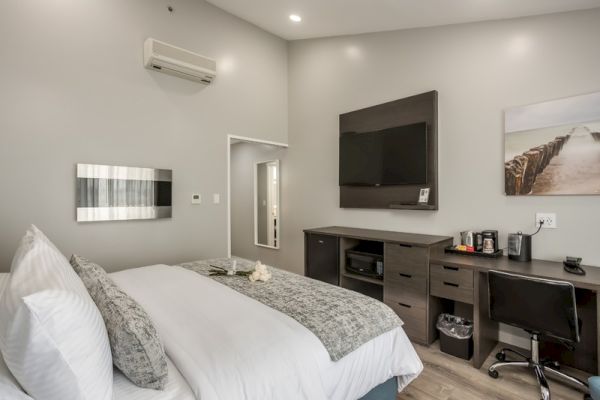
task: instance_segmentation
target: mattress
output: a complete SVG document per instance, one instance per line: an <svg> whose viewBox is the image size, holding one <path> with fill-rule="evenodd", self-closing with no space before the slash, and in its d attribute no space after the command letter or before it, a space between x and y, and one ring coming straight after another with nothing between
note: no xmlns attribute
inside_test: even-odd
<svg viewBox="0 0 600 400"><path fill-rule="evenodd" d="M325 347L312 332L290 317L209 278L180 267L158 265L149 267L131 269L111 274L112 279L141 305L151 317L164 343L167 355L172 359L198 399L207 400L238 399L285 400L344 400L361 398L375 387L393 377L398 377L398 386L401 390L422 371L423 366L401 326L371 340L338 361L332 361Z"/></svg>
<svg viewBox="0 0 600 400"><path fill-rule="evenodd" d="M164 391L159 391L141 388L135 385L130 381L119 371L115 367L113 378L113 386L114 400L196 400L189 386L179 371L170 359L168 359L169 378ZM11 394L11 399L30 399L24 394L18 393L19 389L13 377L5 366L3 361L0 356L0 400L4 399L2 395L4 390ZM5 273L0 273L0 295L1 295L7 283L9 274Z"/></svg>

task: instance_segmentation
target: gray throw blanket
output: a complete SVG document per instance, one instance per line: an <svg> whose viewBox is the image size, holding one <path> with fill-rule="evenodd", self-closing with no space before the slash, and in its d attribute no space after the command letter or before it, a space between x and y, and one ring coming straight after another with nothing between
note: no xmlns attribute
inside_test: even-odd
<svg viewBox="0 0 600 400"><path fill-rule="evenodd" d="M215 280L294 319L308 329L320 339L333 361L337 361L372 339L403 324L393 310L381 302L362 294L272 267L268 267L273 277L267 282L250 282L246 276L210 276ZM255 262L237 258L222 258L185 263L180 266L204 275L208 276L212 265L228 269L232 269L232 259L237 260L237 270L253 270Z"/></svg>

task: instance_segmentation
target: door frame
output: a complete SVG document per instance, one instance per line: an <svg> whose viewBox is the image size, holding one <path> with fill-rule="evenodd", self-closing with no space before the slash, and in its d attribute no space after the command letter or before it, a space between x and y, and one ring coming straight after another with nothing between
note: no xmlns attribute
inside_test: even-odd
<svg viewBox="0 0 600 400"><path fill-rule="evenodd" d="M263 144L284 148L289 148L289 144L273 141L229 134L227 136L227 257L231 257L231 146L234 141L241 141L250 143ZM279 214L281 217L281 207L279 210ZM280 188L280 198L281 196L281 186ZM278 221L280 228L280 221ZM279 172L281 176L281 171L279 171Z"/></svg>

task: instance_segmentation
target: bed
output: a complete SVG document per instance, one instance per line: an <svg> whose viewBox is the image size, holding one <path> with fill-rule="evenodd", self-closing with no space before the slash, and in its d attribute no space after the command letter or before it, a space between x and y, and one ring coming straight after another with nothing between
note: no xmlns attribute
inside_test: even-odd
<svg viewBox="0 0 600 400"><path fill-rule="evenodd" d="M113 386L114 400L197 400L190 388L171 360L168 358L169 378L164 391L157 391L140 388L132 383L119 371L115 367L113 377ZM9 371L0 354L0 399L28 400L32 399L24 393ZM9 273L0 273L0 294L1 294L7 281Z"/></svg>
<svg viewBox="0 0 600 400"><path fill-rule="evenodd" d="M115 367L113 377L113 390L114 400L197 400L185 379L180 373L171 360L167 359L169 371L169 379L164 390L162 391L140 388L132 383L119 371Z"/></svg>
<svg viewBox="0 0 600 400"><path fill-rule="evenodd" d="M115 283L142 305L154 322L164 344L168 359L169 379L164 391L157 391L136 387L115 368L113 393L115 400L143 400L302 399L318 400L379 399L391 400L422 371L423 366L401 326L373 338L339 360L333 361L330 354L316 335L293 318L208 277L181 266L154 265L110 274ZM2 380L2 375L10 374L0 368L0 389L9 380ZM0 294L6 275L0 274Z"/></svg>
<svg viewBox="0 0 600 400"><path fill-rule="evenodd" d="M169 378L164 391L159 391L144 389L137 386L132 383L119 371L115 367L113 377L113 388L114 400L197 400L183 377L170 359L168 359ZM24 393L9 371L0 354L0 399L23 400L30 400L31 398ZM0 294L2 293L9 274L5 273L0 273Z"/></svg>

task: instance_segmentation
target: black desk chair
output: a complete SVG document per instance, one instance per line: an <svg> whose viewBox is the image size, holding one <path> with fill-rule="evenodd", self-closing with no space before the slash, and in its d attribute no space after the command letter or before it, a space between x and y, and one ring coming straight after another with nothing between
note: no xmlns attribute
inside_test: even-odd
<svg viewBox="0 0 600 400"><path fill-rule="evenodd" d="M574 348L575 344L580 341L580 328L576 304L575 289L573 285L567 282L548 280L517 275L496 271L490 271L488 280L489 290L489 313L492 320L514 326L523 329L531 335L531 357L526 357L510 349L504 349L496 355L498 362L494 363L487 371L492 378L498 378L498 368L514 366L519 367L526 367L533 370L539 383L542 400L550 400L550 391L546 378L546 374L562 379L585 393L589 393L587 384L580 380L557 370L558 363L551 361L540 361L539 352L539 341L541 336L548 336L558 339L568 347ZM506 361L506 352L514 353L524 358L524 361Z"/></svg>

